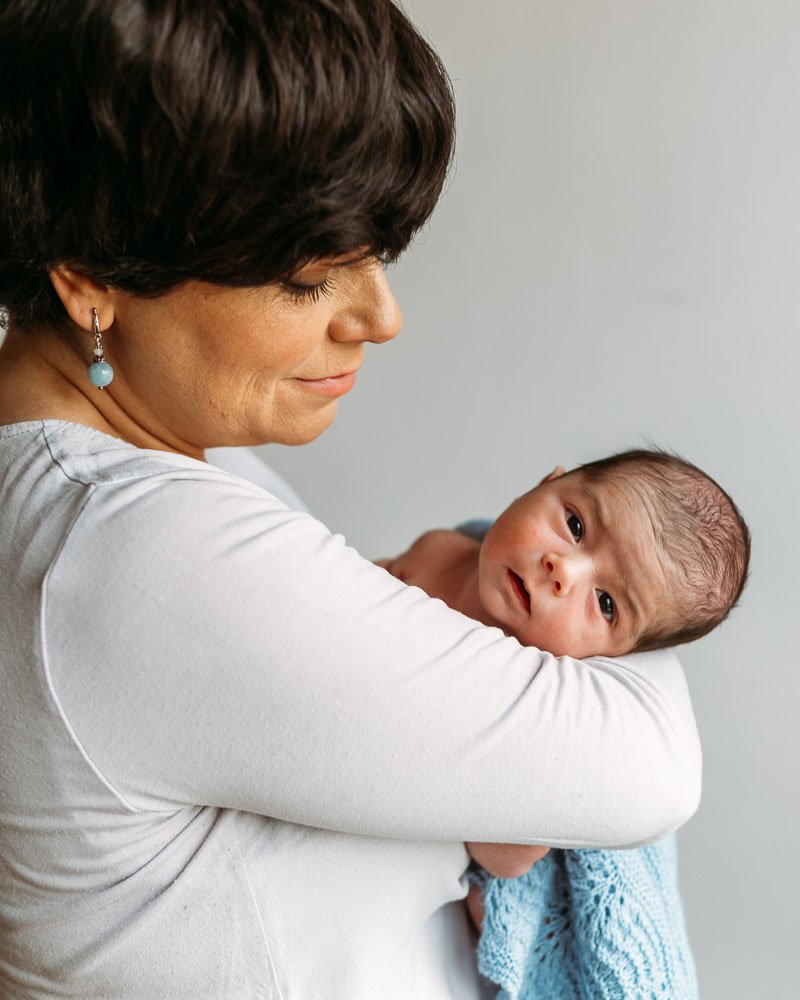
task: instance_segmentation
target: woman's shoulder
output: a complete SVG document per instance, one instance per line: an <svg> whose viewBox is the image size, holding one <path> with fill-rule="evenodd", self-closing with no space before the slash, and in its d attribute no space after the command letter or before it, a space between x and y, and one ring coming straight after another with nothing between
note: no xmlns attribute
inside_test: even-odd
<svg viewBox="0 0 800 1000"><path fill-rule="evenodd" d="M265 526L311 518L268 489L269 481L256 484L219 466L171 452L143 449L89 427L68 421L44 419L0 426L0 492L4 509L17 511L16 517L2 519L0 535L11 534L17 545L22 536L53 534L53 549L59 537L103 537L121 557L133 559L149 554L157 542L195 547L201 538L236 535L236 529L259 533Z"/></svg>
<svg viewBox="0 0 800 1000"><path fill-rule="evenodd" d="M62 419L39 419L19 422L0 426L0 452L5 452L5 464L23 463L28 466L38 463L56 470L65 481L88 487L105 488L105 492L124 491L126 486L132 489L148 484L151 489L158 483L165 487L172 482L203 482L212 491L270 494L269 486L282 482L279 477L266 475L260 480L243 470L244 466L216 460L214 464L169 451L141 448L89 426ZM277 485L271 497L280 501ZM222 458L229 448L218 452ZM251 465L259 460L250 456Z"/></svg>
<svg viewBox="0 0 800 1000"><path fill-rule="evenodd" d="M154 476L185 473L202 475L208 467L205 462L169 451L141 448L89 426L65 420L45 419L10 425L6 430L17 435L26 434L33 449L38 447L46 450L50 460L58 466L67 478L88 485L99 486L138 480Z"/></svg>

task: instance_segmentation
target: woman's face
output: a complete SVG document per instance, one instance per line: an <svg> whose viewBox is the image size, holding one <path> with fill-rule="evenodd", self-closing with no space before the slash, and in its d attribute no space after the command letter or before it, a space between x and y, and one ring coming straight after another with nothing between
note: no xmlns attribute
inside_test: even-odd
<svg viewBox="0 0 800 1000"><path fill-rule="evenodd" d="M194 454L212 446L266 443L303 444L316 438L334 419L338 398L350 389L363 359L365 342L383 343L398 335L402 322L401 313L378 260L353 256L316 260L292 275L292 287L277 284L238 289L191 281L153 300L109 289L115 320L102 339L106 359L115 369L115 381L101 394L86 383L90 399L112 425L131 420L148 435L183 453ZM91 360L92 339L86 334L86 361Z"/></svg>

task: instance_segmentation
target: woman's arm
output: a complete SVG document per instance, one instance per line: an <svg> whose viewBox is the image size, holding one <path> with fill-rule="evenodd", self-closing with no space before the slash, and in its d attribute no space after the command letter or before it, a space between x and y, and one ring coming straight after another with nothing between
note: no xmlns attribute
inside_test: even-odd
<svg viewBox="0 0 800 1000"><path fill-rule="evenodd" d="M557 659L480 625L376 567L307 514L288 510L258 489L210 469L95 487L48 577L43 629L53 686L76 737L94 766L132 808L157 809L187 803L235 807L301 823L354 833L417 839L521 842L576 846L632 846L661 837L690 817L700 793L700 750L684 678L672 654L646 654L623 661Z"/></svg>

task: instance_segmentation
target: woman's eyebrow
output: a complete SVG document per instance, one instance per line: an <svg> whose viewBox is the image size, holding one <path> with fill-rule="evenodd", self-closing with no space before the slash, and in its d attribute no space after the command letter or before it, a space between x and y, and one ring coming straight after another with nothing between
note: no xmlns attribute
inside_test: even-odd
<svg viewBox="0 0 800 1000"><path fill-rule="evenodd" d="M373 254L368 250L366 251L355 251L347 256L343 259L335 258L330 258L333 262L330 267L344 267L367 260Z"/></svg>
<svg viewBox="0 0 800 1000"><path fill-rule="evenodd" d="M317 268L331 270L349 266L367 259L370 255L369 251L365 252L355 251L347 255L340 255L332 254L320 257L314 258L306 262L296 273Z"/></svg>

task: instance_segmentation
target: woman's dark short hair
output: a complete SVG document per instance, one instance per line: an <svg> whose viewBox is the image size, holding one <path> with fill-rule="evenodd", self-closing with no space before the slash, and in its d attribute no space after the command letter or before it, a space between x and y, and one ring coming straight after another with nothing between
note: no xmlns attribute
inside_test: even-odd
<svg viewBox="0 0 800 1000"><path fill-rule="evenodd" d="M69 324L47 275L60 263L102 282L143 296L155 296L191 278L241 288L283 279L311 259L363 249L388 261L398 256L429 217L442 190L455 142L452 88L439 59L402 11L389 0L102 0L5 0L0 15L0 303L16 326Z"/></svg>

